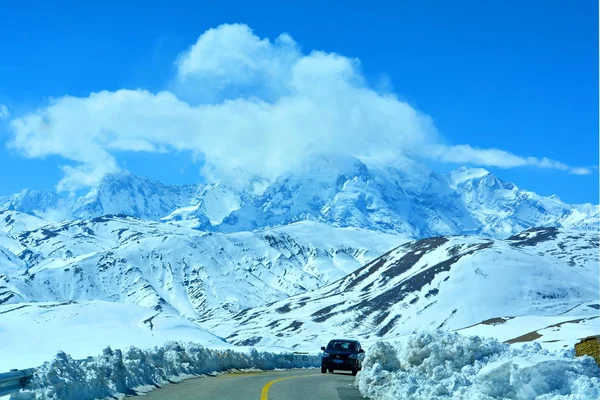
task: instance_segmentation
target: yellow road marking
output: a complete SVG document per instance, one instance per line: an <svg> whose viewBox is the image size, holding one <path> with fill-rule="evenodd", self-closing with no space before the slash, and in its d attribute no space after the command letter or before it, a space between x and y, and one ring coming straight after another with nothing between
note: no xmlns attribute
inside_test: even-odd
<svg viewBox="0 0 600 400"><path fill-rule="evenodd" d="M268 400L268 393L272 385L278 382L289 379L298 378L312 377L317 376L321 376L318 374L313 374L309 375L306 375L294 376L279 378L271 381L266 384L263 388L261 392L261 395L260 400Z"/></svg>

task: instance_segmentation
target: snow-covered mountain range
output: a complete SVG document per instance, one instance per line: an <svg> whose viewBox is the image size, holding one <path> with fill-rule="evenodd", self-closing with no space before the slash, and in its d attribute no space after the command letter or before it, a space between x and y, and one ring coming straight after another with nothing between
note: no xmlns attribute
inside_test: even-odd
<svg viewBox="0 0 600 400"><path fill-rule="evenodd" d="M337 227L352 227L399 234L417 239L440 235L475 234L491 237L504 238L532 227L553 226L582 230L599 230L599 206L590 204L576 205L565 204L557 196L543 197L503 181L485 170L463 167L444 175L436 173L424 165L409 159L398 160L394 165L384 165L373 160L361 160L351 157L320 157L313 158L306 163L270 182L256 178L243 187L220 182L204 185L170 186L124 172L105 176L90 192L78 198L61 197L53 192L28 190L0 199L0 210L13 210L54 220L71 219L89 219L108 214L121 214L144 219L159 220L207 231L228 233L250 231L306 220L320 222Z"/></svg>
<svg viewBox="0 0 600 400"><path fill-rule="evenodd" d="M340 278L406 240L396 235L351 228L336 228L315 222L305 221L283 227L258 231L227 234L198 231L174 225L120 215L112 215L83 220L44 224L39 219L13 211L0 212L0 304L39 301L100 300L139 305L192 318L205 317L227 311L235 312L317 288Z"/></svg>
<svg viewBox="0 0 600 400"><path fill-rule="evenodd" d="M28 190L0 199L0 313L10 313L10 324L0 318L0 343L11 343L8 334L34 321L37 327L56 329L58 319L77 323L79 313L98 305L116 315L136 315L129 337L145 332L147 343L156 343L146 321L151 317L164 322L163 333L176 339L203 338L214 334L232 344L312 349L327 335L360 336L366 344L381 338L398 337L425 328L442 328L512 340L523 336L565 347L584 334L600 330L598 311L598 205L567 205L555 196L543 197L503 181L485 170L462 167L445 175L407 158L391 165L348 157L318 157L270 182L257 177L242 187L224 182L173 187L124 172L105 176L87 195L69 197L46 191ZM85 319L92 329L94 319Z"/></svg>
<svg viewBox="0 0 600 400"><path fill-rule="evenodd" d="M404 244L330 285L261 307L242 311L231 318L206 320L205 326L233 343L259 345L302 346L317 341L322 337L341 336L360 337L364 340L395 337L432 329L465 330L475 334L486 330L487 335L511 340L528 333L536 332L534 336L521 341L540 339L556 346L571 345L578 337L600 331L599 303L598 234L539 227L503 240L463 236L429 238ZM577 325L576 334L563 336L554 331L572 328L569 324ZM508 321L517 318L517 324ZM542 335L536 331L548 330Z"/></svg>

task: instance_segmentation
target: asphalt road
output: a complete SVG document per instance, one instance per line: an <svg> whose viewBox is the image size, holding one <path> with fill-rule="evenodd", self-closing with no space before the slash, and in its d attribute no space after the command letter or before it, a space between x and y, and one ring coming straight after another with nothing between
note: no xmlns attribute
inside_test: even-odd
<svg viewBox="0 0 600 400"><path fill-rule="evenodd" d="M171 384L151 392L144 396L145 400L260 400L358 400L363 398L353 385L354 377L349 373L320 374L320 370L295 370L275 372L266 372L225 374L214 377L207 377L187 380L176 384Z"/></svg>

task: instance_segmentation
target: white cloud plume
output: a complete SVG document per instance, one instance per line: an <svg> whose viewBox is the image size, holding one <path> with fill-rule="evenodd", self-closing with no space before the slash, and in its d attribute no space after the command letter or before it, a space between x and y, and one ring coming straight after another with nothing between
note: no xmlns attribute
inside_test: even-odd
<svg viewBox="0 0 600 400"><path fill-rule="evenodd" d="M569 173L575 175L588 175L592 173L592 168L582 167L575 167L569 169Z"/></svg>
<svg viewBox="0 0 600 400"><path fill-rule="evenodd" d="M582 175L586 175L592 172L589 168L579 167L570 167L564 163L546 158L528 157L521 157L500 149L481 149L475 148L469 145L457 145L453 146L437 145L429 148L428 156L442 162L461 163L468 163L493 167L506 168L523 167L528 166L566 171L572 174Z"/></svg>
<svg viewBox="0 0 600 400"><path fill-rule="evenodd" d="M176 60L177 76L168 91L153 93L143 90L104 91L81 98L66 96L55 100L47 106L11 121L13 135L10 145L29 157L62 156L76 165L63 167L65 176L59 185L60 190L71 190L95 184L104 173L119 170L113 151L186 151L205 160L204 174L210 177L245 177L256 174L272 179L311 153L337 153L379 158L401 153L415 154L443 161L503 167L534 166L582 173L583 169L573 169L561 163L543 158L521 157L498 149L477 149L468 145L443 146L430 118L391 94L383 94L369 88L364 81L358 60L331 53L315 51L304 55L289 35L281 35L274 41L258 38L246 25L223 25L202 34L197 42Z"/></svg>
<svg viewBox="0 0 600 400"><path fill-rule="evenodd" d="M177 61L177 78L174 84L174 90L187 99L202 102L214 102L242 96L266 98L272 100L291 91L290 80L293 66L302 56L294 40L288 34L281 34L273 43L268 39L261 39L252 33L248 26L239 24L226 24L205 32L189 50L180 55Z"/></svg>
<svg viewBox="0 0 600 400"><path fill-rule="evenodd" d="M0 104L0 120L7 119L10 117L10 114L7 106L3 104Z"/></svg>

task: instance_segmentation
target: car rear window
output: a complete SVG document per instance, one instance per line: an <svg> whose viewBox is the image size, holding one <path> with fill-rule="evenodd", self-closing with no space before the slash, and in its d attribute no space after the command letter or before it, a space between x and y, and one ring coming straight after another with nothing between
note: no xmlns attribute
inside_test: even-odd
<svg viewBox="0 0 600 400"><path fill-rule="evenodd" d="M342 351L356 351L356 343L352 342L342 341L332 341L327 345L327 350Z"/></svg>

